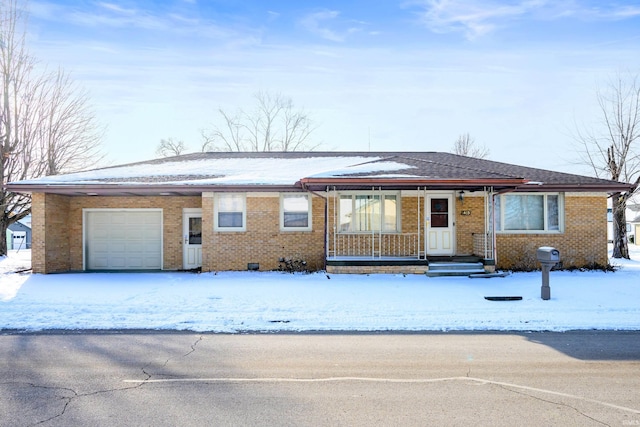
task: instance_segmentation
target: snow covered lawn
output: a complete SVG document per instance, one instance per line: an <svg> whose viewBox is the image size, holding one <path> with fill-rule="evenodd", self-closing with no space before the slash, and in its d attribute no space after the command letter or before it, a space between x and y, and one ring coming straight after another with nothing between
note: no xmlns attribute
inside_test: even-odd
<svg viewBox="0 0 640 427"><path fill-rule="evenodd" d="M616 272L551 272L551 300L543 301L540 297L541 273L517 273L504 278L479 279L392 275L358 275L292 274L269 272L181 273L105 273L41 275L15 272L30 265L30 251L12 252L7 258L0 258L0 329L28 330L63 329L167 329L224 332L277 331L430 331L475 330L556 331L584 329L640 330L640 247L631 245L633 260L627 261L611 260L622 267ZM522 301L487 301L484 296L522 296Z"/></svg>

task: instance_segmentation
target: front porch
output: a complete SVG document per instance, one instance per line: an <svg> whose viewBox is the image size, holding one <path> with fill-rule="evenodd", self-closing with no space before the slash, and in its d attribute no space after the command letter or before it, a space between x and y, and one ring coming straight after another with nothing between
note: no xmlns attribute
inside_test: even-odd
<svg viewBox="0 0 640 427"><path fill-rule="evenodd" d="M457 256L429 256L425 258L405 257L334 257L326 259L326 269L327 273L362 274L376 274L380 273L395 274L421 274L445 276L478 274L495 271L493 262L474 255L461 255Z"/></svg>
<svg viewBox="0 0 640 427"><path fill-rule="evenodd" d="M379 189L355 192L351 191L341 192L334 188L329 194L327 211L328 223L326 238L326 270L330 273L357 273L430 274L439 269L445 275L470 274L494 271L494 236L489 206L493 193L492 189L486 188L482 191L464 192L460 190L448 191L436 191L422 188L392 192Z"/></svg>

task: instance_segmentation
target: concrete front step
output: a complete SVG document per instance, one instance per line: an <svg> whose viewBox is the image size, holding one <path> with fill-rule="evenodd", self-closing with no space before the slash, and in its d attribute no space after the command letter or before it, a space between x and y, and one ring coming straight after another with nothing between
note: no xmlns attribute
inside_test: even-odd
<svg viewBox="0 0 640 427"><path fill-rule="evenodd" d="M479 262L477 263L442 262L438 262L434 263L430 263L429 268L425 275L429 277L454 276L468 276L472 274L477 274L485 272L483 264Z"/></svg>

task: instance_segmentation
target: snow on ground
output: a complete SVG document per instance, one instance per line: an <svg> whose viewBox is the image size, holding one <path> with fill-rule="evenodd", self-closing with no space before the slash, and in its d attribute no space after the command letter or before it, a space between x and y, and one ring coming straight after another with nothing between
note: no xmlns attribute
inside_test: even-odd
<svg viewBox="0 0 640 427"><path fill-rule="evenodd" d="M545 301L540 298L541 272L515 273L505 278L471 279L464 277L428 278L422 275L354 275L292 274L272 272L234 272L193 274L180 272L59 274L45 275L14 272L30 266L30 251L11 252L8 257L0 258L0 328L29 331L52 329L163 329L222 332L281 331L389 331L511 330L516 331L558 331L585 329L640 330L640 246L631 245L632 260L612 260L612 264L621 266L617 272L551 272L551 300ZM521 301L486 301L484 296L523 296Z"/></svg>

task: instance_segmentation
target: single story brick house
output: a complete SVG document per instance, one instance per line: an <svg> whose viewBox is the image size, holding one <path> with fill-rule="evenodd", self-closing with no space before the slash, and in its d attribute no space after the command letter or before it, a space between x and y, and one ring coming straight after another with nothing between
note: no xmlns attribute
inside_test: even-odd
<svg viewBox="0 0 640 427"><path fill-rule="evenodd" d="M35 273L118 270L275 270L284 259L301 260L310 269L342 273L395 272L426 273L438 262L477 261L483 271L535 267L535 253L538 246L553 246L559 249L564 267L607 264L607 198L610 193L630 191L630 184L467 157L441 152L213 152L192 154L6 184L9 191L32 193L32 265Z"/></svg>

